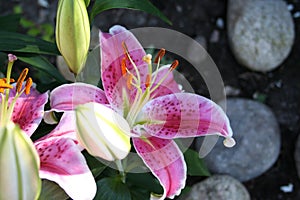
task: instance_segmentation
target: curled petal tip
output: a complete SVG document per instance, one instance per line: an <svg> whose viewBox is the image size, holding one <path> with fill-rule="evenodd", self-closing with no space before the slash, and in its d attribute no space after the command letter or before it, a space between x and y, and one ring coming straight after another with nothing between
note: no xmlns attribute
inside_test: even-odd
<svg viewBox="0 0 300 200"><path fill-rule="evenodd" d="M235 146L236 142L232 137L230 137L226 138L223 142L224 146L230 148L234 146Z"/></svg>

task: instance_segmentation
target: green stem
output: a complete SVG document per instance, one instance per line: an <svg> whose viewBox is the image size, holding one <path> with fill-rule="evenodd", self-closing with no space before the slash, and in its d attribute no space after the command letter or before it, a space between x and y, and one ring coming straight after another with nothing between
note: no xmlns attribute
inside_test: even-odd
<svg viewBox="0 0 300 200"><path fill-rule="evenodd" d="M125 183L126 181L126 176L125 178L126 175L123 168L122 161L120 160L116 160L115 162L119 172L120 173L122 182Z"/></svg>
<svg viewBox="0 0 300 200"><path fill-rule="evenodd" d="M9 94L10 90L8 89L6 89L5 92L5 98L4 102L2 98L2 103L1 118L2 122L5 122L6 123L8 119L3 119L4 116L5 118L7 111L8 104ZM7 69L6 82L8 84L10 84L11 73L13 64L15 62L9 62L8 65Z"/></svg>

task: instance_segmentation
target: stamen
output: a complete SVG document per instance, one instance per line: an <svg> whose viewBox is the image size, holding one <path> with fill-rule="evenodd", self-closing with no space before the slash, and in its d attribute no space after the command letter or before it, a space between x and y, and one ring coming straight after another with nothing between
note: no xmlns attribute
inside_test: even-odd
<svg viewBox="0 0 300 200"><path fill-rule="evenodd" d="M146 79L145 86L148 88L150 86L151 80L151 75L149 74L147 74Z"/></svg>
<svg viewBox="0 0 300 200"><path fill-rule="evenodd" d="M125 76L127 72L126 61L126 57L124 57L121 62L121 64L122 76Z"/></svg>
<svg viewBox="0 0 300 200"><path fill-rule="evenodd" d="M127 80L126 84L127 82L127 86L129 90L130 89L132 88L132 84L133 76L132 74L128 74Z"/></svg>
<svg viewBox="0 0 300 200"><path fill-rule="evenodd" d="M0 79L0 93L3 93L4 91L4 89L11 89L14 87L11 85L6 83L6 81L4 79Z"/></svg>
<svg viewBox="0 0 300 200"><path fill-rule="evenodd" d="M11 77L9 82L11 83L14 83L16 81L12 78ZM3 78L4 81L7 82L7 78Z"/></svg>
<svg viewBox="0 0 300 200"><path fill-rule="evenodd" d="M21 91L22 87L22 85L28 73L28 68L25 68L20 75L17 81L16 87L16 91L19 92Z"/></svg>
<svg viewBox="0 0 300 200"><path fill-rule="evenodd" d="M175 68L179 65L179 61L178 60L174 60L169 69L170 71L174 71L172 70L177 69Z"/></svg>
<svg viewBox="0 0 300 200"><path fill-rule="evenodd" d="M148 54L144 56L143 59L148 65L151 64L152 56L151 54Z"/></svg>
<svg viewBox="0 0 300 200"><path fill-rule="evenodd" d="M33 82L31 78L29 77L26 82L25 87L25 93L26 95L30 94L30 89L32 85Z"/></svg>
<svg viewBox="0 0 300 200"><path fill-rule="evenodd" d="M154 63L157 64L159 60L160 61L162 59L165 54L165 49L164 48L160 49L160 50L155 58Z"/></svg>

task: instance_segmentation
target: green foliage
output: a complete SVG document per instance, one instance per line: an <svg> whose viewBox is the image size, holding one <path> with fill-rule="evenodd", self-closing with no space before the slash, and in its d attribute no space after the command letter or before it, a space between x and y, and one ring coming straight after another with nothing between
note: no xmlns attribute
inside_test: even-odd
<svg viewBox="0 0 300 200"><path fill-rule="evenodd" d="M172 24L170 20L158 9L148 0L125 0L127 1L121 0L96 0L90 14L90 21L92 21L96 15L106 10L117 8L122 8L138 10L143 11L156 16L160 18L164 21L169 24Z"/></svg>
<svg viewBox="0 0 300 200"><path fill-rule="evenodd" d="M206 168L204 163L202 159L199 158L199 154L196 151L189 149L184 153L185 160L187 164L187 171L188 175L193 176L210 176L210 174L207 168Z"/></svg>
<svg viewBox="0 0 300 200"><path fill-rule="evenodd" d="M31 65L37 69L42 71L54 78L57 82L61 83L65 83L66 81L64 78L52 64L44 57L39 55L29 54L21 54L23 55L18 55L18 59Z"/></svg>
<svg viewBox="0 0 300 200"><path fill-rule="evenodd" d="M60 186L55 183L51 181L46 180L42 180L42 190L39 198L37 199L42 200L58 200L56 199L64 200L69 198L69 197Z"/></svg>
<svg viewBox="0 0 300 200"><path fill-rule="evenodd" d="M1 29L0 34L0 51L4 52L8 52L15 53L13 52L31 53L42 54L55 55L59 55L59 51L54 43L49 42L30 36L18 33L12 32L2 31Z"/></svg>
<svg viewBox="0 0 300 200"><path fill-rule="evenodd" d="M0 16L0 26L2 31L4 31L15 32L17 29L19 25L19 23L21 16L20 14L10 14L12 15Z"/></svg>
<svg viewBox="0 0 300 200"><path fill-rule="evenodd" d="M126 184L125 184L121 181L120 177L107 177L109 178L104 178L98 181L97 184L97 193L94 199L95 200L131 200L131 195L129 190Z"/></svg>

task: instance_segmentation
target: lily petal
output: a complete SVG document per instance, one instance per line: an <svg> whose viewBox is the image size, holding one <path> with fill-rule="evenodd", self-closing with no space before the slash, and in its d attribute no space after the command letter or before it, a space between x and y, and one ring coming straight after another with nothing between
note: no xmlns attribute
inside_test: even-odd
<svg viewBox="0 0 300 200"><path fill-rule="evenodd" d="M41 94L33 87L32 86L30 93L31 94L25 95L24 93L20 95L20 96L16 101L12 115L12 121L17 124L19 124L20 128L29 136L31 136L35 130L36 130L42 119L44 114L44 107L47 102L48 98L48 94L47 93ZM12 101L12 99L16 94L16 89L14 88L10 93L10 99L8 100Z"/></svg>
<svg viewBox="0 0 300 200"><path fill-rule="evenodd" d="M75 141L75 143L77 143L76 130L75 115L74 111L65 111L60 120L58 125L48 134L43 137L42 137L35 142L37 142L50 138L58 137L61 138L69 138Z"/></svg>
<svg viewBox="0 0 300 200"><path fill-rule="evenodd" d="M40 177L53 181L59 184L72 199L93 199L96 193L96 184L92 174L89 169L83 155L81 153L76 144L72 139L52 137L35 143L36 148L40 157L41 164L40 173Z"/></svg>
<svg viewBox="0 0 300 200"><path fill-rule="evenodd" d="M153 137L149 137L144 140L137 138L133 138L133 144L137 152L144 162L154 175L158 179L164 190L164 194L158 199L162 200L167 197L172 199L175 195L179 195L181 191L185 186L186 176L186 165L182 153L174 141L170 140Z"/></svg>
<svg viewBox="0 0 300 200"><path fill-rule="evenodd" d="M128 52L136 65L138 69L141 78L141 82L145 83L148 67L147 69L147 64L143 61L143 57L146 55L144 50L132 33L127 30L124 27L116 25L118 26L113 26L110 30L110 34L100 32L101 59L101 75L103 83L104 90L108 99L108 101L112 104L114 108L120 112L122 112L123 100L125 98L130 98L130 94L129 90L126 86L126 77L123 76L121 67L122 59L126 57L122 44L124 42L128 48ZM127 58L126 65L127 69L134 75L136 75L136 73L128 59Z"/></svg>
<svg viewBox="0 0 300 200"><path fill-rule="evenodd" d="M182 92L180 89L178 84L174 79L173 73L171 72L160 85L152 94L151 92L151 97L152 99L157 97L166 95L171 94ZM154 72L152 75L152 79L155 78L154 84L153 86L157 85L162 78L167 74L169 70L171 65L167 65L160 67L158 71Z"/></svg>
<svg viewBox="0 0 300 200"><path fill-rule="evenodd" d="M223 110L216 104L210 100L199 95L188 93L177 93L159 97L150 101L143 107L138 120L142 123L147 133L154 136L167 139L185 137L191 137L215 134L228 138L232 137L232 131L230 125L229 120Z"/></svg>
<svg viewBox="0 0 300 200"><path fill-rule="evenodd" d="M56 88L51 92L50 97L50 103L52 110L57 111L67 111L74 110L76 106L82 104L90 102L95 102L104 104L108 103L105 94L102 90L95 86L89 84L81 83L74 83L72 84L65 84Z"/></svg>

